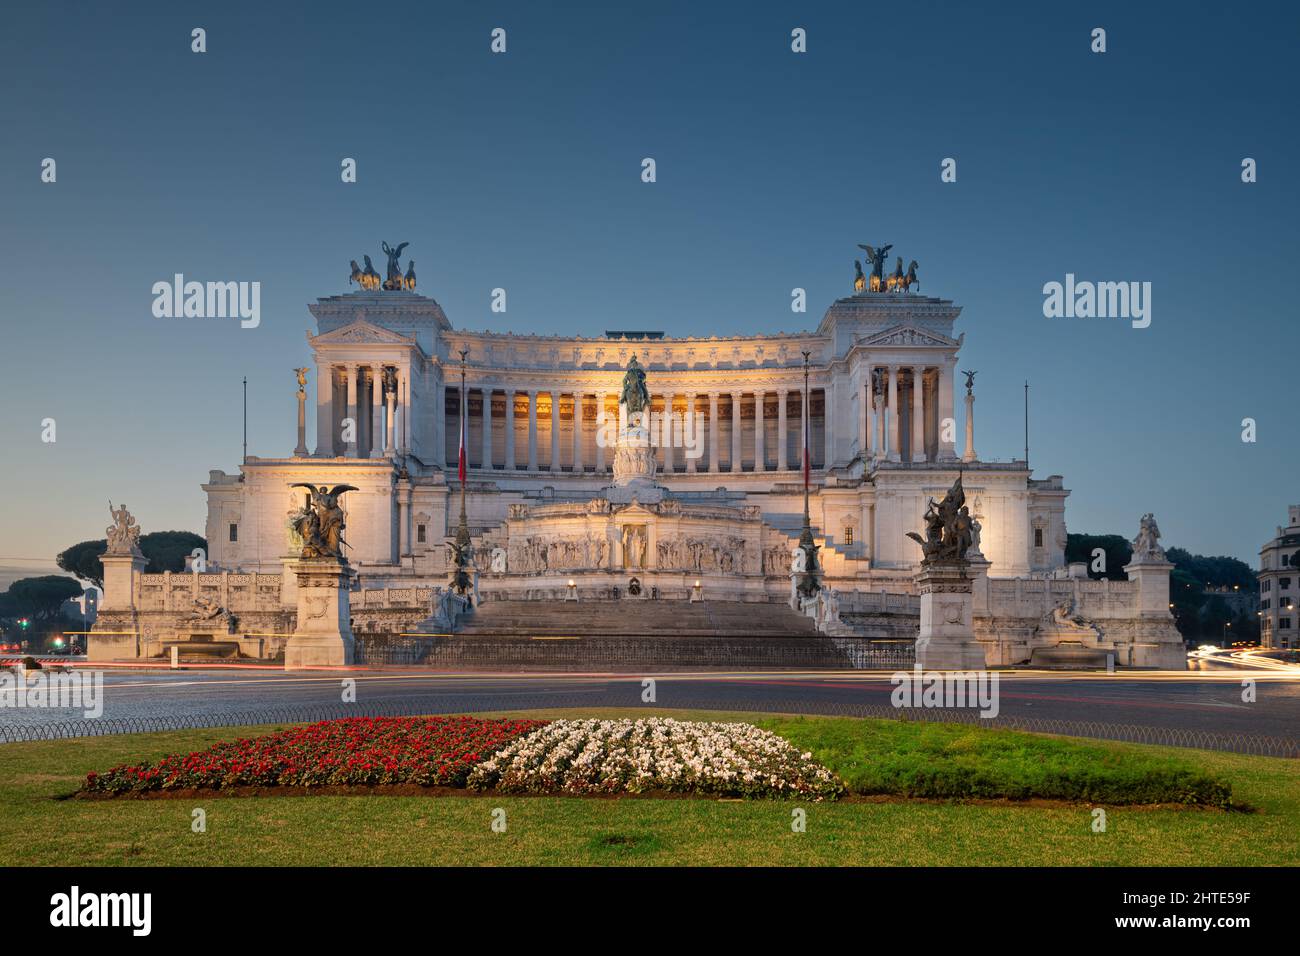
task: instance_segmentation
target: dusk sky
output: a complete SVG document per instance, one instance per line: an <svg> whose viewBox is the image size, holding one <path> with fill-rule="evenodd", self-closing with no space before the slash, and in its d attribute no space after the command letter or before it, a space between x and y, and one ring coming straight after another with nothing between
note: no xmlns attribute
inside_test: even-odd
<svg viewBox="0 0 1300 956"><path fill-rule="evenodd" d="M421 285L459 328L596 335L608 328L656 329L678 336L814 329L832 300L850 293L858 243L894 243L893 255L918 260L922 292L961 304L962 368L978 369L976 446L983 458L1021 456L1023 382L1031 382L1031 462L1036 477L1065 476L1069 530L1134 534L1142 512L1155 511L1166 544L1250 561L1300 496L1296 374L1297 176L1295 5L1014 4L696 3L548 4L26 4L8 10L0 37L0 314L4 337L0 588L16 574L49 569L58 550L105 532L108 499L128 505L144 530L203 530L208 469L239 469L241 378L248 376L250 455L287 456L295 442L294 367L310 362L308 301L348 291L348 261L368 253L382 269L381 241L409 241ZM151 286L178 273L195 280L261 281L261 326L244 330L235 319L155 319ZM1135 330L1127 320L1044 318L1043 283L1077 279L1152 283L1151 327ZM508 313L489 312L492 288L508 289ZM808 313L790 312L793 287L808 289ZM358 160L358 183L340 182L343 158ZM807 29L808 53L790 52L793 28ZM507 30L507 53L490 53L490 31ZM1106 28L1107 53L1090 52L1092 28ZM207 30L207 53L191 53L192 28ZM957 183L939 181L944 158L957 159ZM1244 157L1258 161L1258 183L1241 182ZM658 182L641 182L642 158L656 159ZM57 183L40 181L45 157L57 160ZM1258 442L1242 442L1242 419L1257 421ZM56 420L56 442L41 441L45 418Z"/></svg>

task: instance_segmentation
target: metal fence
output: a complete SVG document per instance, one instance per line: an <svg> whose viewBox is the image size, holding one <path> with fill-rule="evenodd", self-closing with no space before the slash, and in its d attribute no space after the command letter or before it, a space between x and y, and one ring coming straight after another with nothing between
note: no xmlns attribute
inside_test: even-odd
<svg viewBox="0 0 1300 956"><path fill-rule="evenodd" d="M488 695L431 694L416 698L393 698L369 703L287 706L235 712L67 720L26 726L0 725L0 743L209 728L304 723L341 718L551 710L567 711L615 707L656 712L683 710L728 713L756 713L858 717L957 724L987 730L1007 730L1288 758L1300 757L1300 739L1201 730L1011 716L984 719L974 710L906 708L801 698L748 700L682 696L679 703L640 703L640 685L630 684L626 700L586 695L552 695L504 692Z"/></svg>

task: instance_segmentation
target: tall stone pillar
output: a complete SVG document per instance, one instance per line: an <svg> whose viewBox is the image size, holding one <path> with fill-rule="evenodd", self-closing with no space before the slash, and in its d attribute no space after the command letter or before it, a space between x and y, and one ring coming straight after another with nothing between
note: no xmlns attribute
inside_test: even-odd
<svg viewBox="0 0 1300 956"><path fill-rule="evenodd" d="M962 458L963 463L975 461L977 457L974 445L974 398L973 391L968 388L965 399L965 447Z"/></svg>
<svg viewBox="0 0 1300 956"><path fill-rule="evenodd" d="M347 384L347 414L346 418L351 420L351 440L346 442L346 448L345 453L348 458L355 458L358 454L358 442L360 426L358 412L358 383L359 367L355 365L348 365L344 368Z"/></svg>
<svg viewBox="0 0 1300 956"><path fill-rule="evenodd" d="M938 452L941 461L956 461L955 415L954 408L954 370L952 361L948 360L940 367L937 416ZM953 435L950 439L945 439L945 433ZM945 422L951 423L950 428L945 426Z"/></svg>
<svg viewBox="0 0 1300 956"><path fill-rule="evenodd" d="M551 457L549 469L552 474L561 471L560 445L560 393L552 388L550 393L551 401Z"/></svg>
<svg viewBox="0 0 1300 956"><path fill-rule="evenodd" d="M573 402L572 471L576 474L582 474L584 470L583 457L583 414L584 394L579 390L573 394Z"/></svg>
<svg viewBox="0 0 1300 956"><path fill-rule="evenodd" d="M901 461L901 434L898 398L898 387L899 365L890 365L887 370L888 382L887 412L889 417L888 430L888 439L886 449L889 460L894 461Z"/></svg>
<svg viewBox="0 0 1300 956"><path fill-rule="evenodd" d="M482 468L487 471L492 469L493 448L492 443L492 403L494 390L492 383L487 383L480 389L482 401Z"/></svg>
<svg viewBox="0 0 1300 956"><path fill-rule="evenodd" d="M873 454L876 461L880 460L886 456L887 452L885 425L885 419L884 396L883 392L877 393L876 384L873 377L870 387L870 397L873 409L874 429Z"/></svg>
<svg viewBox="0 0 1300 956"><path fill-rule="evenodd" d="M687 404L683 424L683 437L689 435L696 446L703 441L703 433L697 426L696 410L697 400L697 393L689 391L686 395ZM688 474L695 474L697 470L698 457L692 454L691 449L684 440L684 453L686 460L686 470Z"/></svg>
<svg viewBox="0 0 1300 956"><path fill-rule="evenodd" d="M516 470L515 447L515 389L507 383L505 394L505 470L512 472Z"/></svg>
<svg viewBox="0 0 1300 956"><path fill-rule="evenodd" d="M595 396L596 404L595 462L595 474L604 474L606 470L605 440L612 432L609 426L609 418L607 410L607 402L608 396L602 392L597 392Z"/></svg>
<svg viewBox="0 0 1300 956"><path fill-rule="evenodd" d="M742 392L731 392L732 423L730 471L734 473L742 472Z"/></svg>
<svg viewBox="0 0 1300 956"><path fill-rule="evenodd" d="M664 416L660 428L660 439L663 446L663 473L670 474L675 471L673 443L674 439L673 418L673 405L674 395L670 392L664 394Z"/></svg>
<svg viewBox="0 0 1300 956"><path fill-rule="evenodd" d="M335 455L334 447L335 411L333 403L334 377L334 367L329 365L322 366L318 365L316 381L316 419L317 433L315 457L331 457Z"/></svg>
<svg viewBox="0 0 1300 956"><path fill-rule="evenodd" d="M370 402L371 406L369 444L368 458L377 459L383 456L383 401L382 366L375 364L370 367Z"/></svg>
<svg viewBox="0 0 1300 956"><path fill-rule="evenodd" d="M528 464L527 469L529 473L537 473L539 469L538 460L538 434L537 405L538 389L528 389Z"/></svg>
<svg viewBox="0 0 1300 956"><path fill-rule="evenodd" d="M403 368L399 378L400 397L399 402L399 445L401 454L405 455L409 453L411 445L411 434L412 424L410 416L411 403L410 398L410 368Z"/></svg>
<svg viewBox="0 0 1300 956"><path fill-rule="evenodd" d="M861 384L857 391L859 405L858 426L858 447L861 458L865 461L870 457L871 412L869 387ZM868 371L868 382L870 376Z"/></svg>
<svg viewBox="0 0 1300 956"><path fill-rule="evenodd" d="M916 462L922 462L926 461L924 425L925 420L924 411L924 366L912 366L912 413L911 440L912 450L911 461Z"/></svg>
<svg viewBox="0 0 1300 956"><path fill-rule="evenodd" d="M781 387L778 391L777 451L777 470L783 472L788 470L788 428L787 411L788 389Z"/></svg>
<svg viewBox="0 0 1300 956"><path fill-rule="evenodd" d="M718 407L719 393L710 391L709 396L710 405L709 422L710 456L709 473L719 473L719 466L720 424L718 414Z"/></svg>
<svg viewBox="0 0 1300 956"><path fill-rule="evenodd" d="M297 441L294 451L294 457L306 457L309 453L305 443L306 429L306 420L305 409L306 395L304 386L300 386L296 392L297 402Z"/></svg>
<svg viewBox="0 0 1300 956"><path fill-rule="evenodd" d="M835 465L837 451L835 437L834 404L835 394L833 384L829 384L822 389L823 395L823 438L824 452L823 467L828 470Z"/></svg>
<svg viewBox="0 0 1300 956"><path fill-rule="evenodd" d="M806 392L800 391L801 409L799 455L799 467L802 472L805 460L809 462L809 468L811 472L810 430L811 426L810 411L811 388Z"/></svg>
<svg viewBox="0 0 1300 956"><path fill-rule="evenodd" d="M754 393L755 422L754 427L754 472L762 472L766 470L765 429L764 408L765 392L760 390Z"/></svg>
<svg viewBox="0 0 1300 956"><path fill-rule="evenodd" d="M391 457L395 454L396 409L397 403L396 381L392 390L387 393L387 430L385 448L385 454Z"/></svg>

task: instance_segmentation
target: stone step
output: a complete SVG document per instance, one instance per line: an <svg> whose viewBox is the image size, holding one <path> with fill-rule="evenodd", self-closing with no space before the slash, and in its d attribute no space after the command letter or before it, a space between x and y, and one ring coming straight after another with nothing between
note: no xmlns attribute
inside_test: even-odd
<svg viewBox="0 0 1300 956"><path fill-rule="evenodd" d="M547 602L521 601L489 601L461 620L457 627L457 634L491 634L521 636L576 636L651 635L664 638L714 636L787 636L814 635L816 631L812 621L781 604L765 603L657 601L646 599L629 599L620 601Z"/></svg>

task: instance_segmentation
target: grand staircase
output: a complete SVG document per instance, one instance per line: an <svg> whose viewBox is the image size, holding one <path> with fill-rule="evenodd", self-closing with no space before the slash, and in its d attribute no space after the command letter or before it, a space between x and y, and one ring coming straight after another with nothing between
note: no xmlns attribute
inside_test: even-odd
<svg viewBox="0 0 1300 956"><path fill-rule="evenodd" d="M782 604L754 603L661 601L645 599L639 600L562 602L513 601L487 601L457 623L456 636L544 637L649 637L657 640L730 637L808 637L818 635L812 620Z"/></svg>

